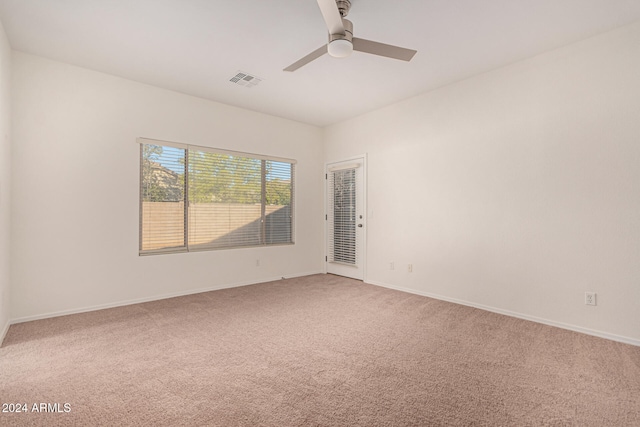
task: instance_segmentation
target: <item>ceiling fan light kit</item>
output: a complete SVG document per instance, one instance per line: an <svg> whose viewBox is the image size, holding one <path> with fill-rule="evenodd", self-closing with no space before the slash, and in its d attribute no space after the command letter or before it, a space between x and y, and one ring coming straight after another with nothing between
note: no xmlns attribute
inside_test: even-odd
<svg viewBox="0 0 640 427"><path fill-rule="evenodd" d="M345 39L337 39L330 42L328 46L328 52L330 56L337 58L343 58L348 56L352 53L353 49L353 44L349 41Z"/></svg>
<svg viewBox="0 0 640 427"><path fill-rule="evenodd" d="M415 54L415 50L408 49L364 39L353 37L353 24L345 18L350 10L351 4L350 0L316 0L322 14L329 33L329 40L327 45L321 47L287 67L283 70L292 72L327 53L332 57L341 58L349 56L353 50L390 58L407 61L411 60Z"/></svg>

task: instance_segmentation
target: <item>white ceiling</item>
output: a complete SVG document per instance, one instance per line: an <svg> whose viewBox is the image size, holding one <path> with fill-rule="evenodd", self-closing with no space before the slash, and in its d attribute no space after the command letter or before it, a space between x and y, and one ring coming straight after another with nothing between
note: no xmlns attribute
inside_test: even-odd
<svg viewBox="0 0 640 427"><path fill-rule="evenodd" d="M315 0L0 0L0 17L12 47L18 50L200 97L320 126L331 124L468 77L640 20L640 0L353 0L349 19L354 22L354 36L419 50L410 63L355 52L347 59L335 59L326 55L293 73L283 72L284 68L325 43L327 38L325 25ZM229 80L239 69L264 79L258 86L247 88L232 84Z"/></svg>

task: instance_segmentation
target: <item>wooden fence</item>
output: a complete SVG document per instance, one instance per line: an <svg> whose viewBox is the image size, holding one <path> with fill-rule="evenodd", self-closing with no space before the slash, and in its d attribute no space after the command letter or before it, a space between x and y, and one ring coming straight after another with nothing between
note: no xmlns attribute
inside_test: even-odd
<svg viewBox="0 0 640 427"><path fill-rule="evenodd" d="M261 231L261 204L201 203L197 204L193 203L189 207L189 246L208 245L216 246L216 241L220 244L231 239L238 241L245 245L259 244ZM184 202L142 202L142 250L155 250L165 248L184 246ZM291 230L278 229L278 221L269 220L270 217L282 219L290 215L290 206L266 206L267 225L272 230L267 232L277 237L281 235L286 236Z"/></svg>

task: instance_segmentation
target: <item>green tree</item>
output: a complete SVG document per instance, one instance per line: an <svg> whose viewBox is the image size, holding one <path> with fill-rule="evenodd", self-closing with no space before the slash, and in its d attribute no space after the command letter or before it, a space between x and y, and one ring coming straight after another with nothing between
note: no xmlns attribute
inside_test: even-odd
<svg viewBox="0 0 640 427"><path fill-rule="evenodd" d="M199 203L232 203L253 204L261 202L261 160L234 156L223 154L190 150L189 155L189 201Z"/></svg>
<svg viewBox="0 0 640 427"><path fill-rule="evenodd" d="M291 181L278 178L267 180L266 185L266 205L278 205L282 206L286 205L290 205L291 199Z"/></svg>

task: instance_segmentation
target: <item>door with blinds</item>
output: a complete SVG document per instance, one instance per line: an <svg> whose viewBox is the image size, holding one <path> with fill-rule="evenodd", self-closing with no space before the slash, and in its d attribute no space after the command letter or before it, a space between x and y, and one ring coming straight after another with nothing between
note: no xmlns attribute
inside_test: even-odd
<svg viewBox="0 0 640 427"><path fill-rule="evenodd" d="M364 279L365 246L364 171L364 158L353 161L334 163L327 165L326 178L327 212L326 216L327 228L327 249L326 262L327 272L360 280Z"/></svg>

